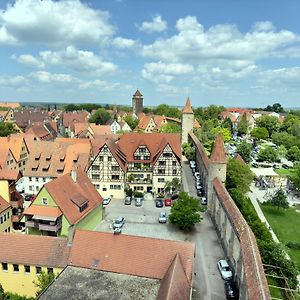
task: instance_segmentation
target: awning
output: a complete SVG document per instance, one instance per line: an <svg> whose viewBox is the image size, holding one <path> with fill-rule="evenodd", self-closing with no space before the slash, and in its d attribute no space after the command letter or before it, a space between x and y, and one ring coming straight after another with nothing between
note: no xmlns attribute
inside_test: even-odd
<svg viewBox="0 0 300 300"><path fill-rule="evenodd" d="M63 214L62 213L61 210L57 207L51 207L43 205L31 205L24 211L24 215L32 215L33 217L32 216L33 219L50 221L54 221L59 217Z"/></svg>

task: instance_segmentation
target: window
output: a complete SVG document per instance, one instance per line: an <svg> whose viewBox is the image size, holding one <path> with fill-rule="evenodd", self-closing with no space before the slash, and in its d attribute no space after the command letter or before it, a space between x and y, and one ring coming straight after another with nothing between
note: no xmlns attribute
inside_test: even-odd
<svg viewBox="0 0 300 300"><path fill-rule="evenodd" d="M175 162L174 160L172 163L173 166L176 166L177 164L176 160Z"/></svg>
<svg viewBox="0 0 300 300"><path fill-rule="evenodd" d="M112 171L119 171L119 166L113 166L111 167Z"/></svg>
<svg viewBox="0 0 300 300"><path fill-rule="evenodd" d="M3 222L3 217L1 215L0 220L0 224L4 223Z"/></svg>
<svg viewBox="0 0 300 300"><path fill-rule="evenodd" d="M100 166L98 165L92 165L92 170L95 170L93 171L97 170L96 171L99 170L100 170Z"/></svg>
<svg viewBox="0 0 300 300"><path fill-rule="evenodd" d="M112 161L112 157L110 156L108 156L108 161L111 162Z"/></svg>
<svg viewBox="0 0 300 300"><path fill-rule="evenodd" d="M85 203L81 206L79 207L79 211L82 212L88 207L88 202Z"/></svg>
<svg viewBox="0 0 300 300"><path fill-rule="evenodd" d="M3 271L7 272L8 270L8 264L6 263L2 263L2 271Z"/></svg>
<svg viewBox="0 0 300 300"><path fill-rule="evenodd" d="M36 274L41 274L41 270L42 272L41 267L36 266Z"/></svg>
<svg viewBox="0 0 300 300"><path fill-rule="evenodd" d="M141 160L141 156L137 155L133 158L135 158L135 160Z"/></svg>
<svg viewBox="0 0 300 300"><path fill-rule="evenodd" d="M95 189L100 189L100 185L98 184L94 184Z"/></svg>
<svg viewBox="0 0 300 300"><path fill-rule="evenodd" d="M7 213L7 218L8 220L10 215L8 211Z"/></svg>
<svg viewBox="0 0 300 300"><path fill-rule="evenodd" d="M166 164L166 162L164 161L159 161L159 166L165 166Z"/></svg>
<svg viewBox="0 0 300 300"><path fill-rule="evenodd" d="M105 187L101 190L103 191L107 191L107 188Z"/></svg>
<svg viewBox="0 0 300 300"><path fill-rule="evenodd" d="M144 156L144 160L150 160L150 156Z"/></svg>
<svg viewBox="0 0 300 300"><path fill-rule="evenodd" d="M7 217L5 213L3 217L4 218L4 222L5 222Z"/></svg>
<svg viewBox="0 0 300 300"><path fill-rule="evenodd" d="M119 180L119 175L113 175L111 176L112 180Z"/></svg>
<svg viewBox="0 0 300 300"><path fill-rule="evenodd" d="M121 190L121 185L110 185L110 189L119 190Z"/></svg>
<svg viewBox="0 0 300 300"><path fill-rule="evenodd" d="M165 178L158 178L158 182L165 182Z"/></svg>
<svg viewBox="0 0 300 300"><path fill-rule="evenodd" d="M42 201L43 205L48 205L48 199L46 198L42 198Z"/></svg>
<svg viewBox="0 0 300 300"><path fill-rule="evenodd" d="M29 187L29 191L32 191L33 189L31 185Z"/></svg>
<svg viewBox="0 0 300 300"><path fill-rule="evenodd" d="M15 272L19 272L19 265L17 264L13 264L13 271Z"/></svg>
<svg viewBox="0 0 300 300"><path fill-rule="evenodd" d="M40 187L39 189L39 186L36 186L36 191L39 191Z"/></svg>
<svg viewBox="0 0 300 300"><path fill-rule="evenodd" d="M159 169L158 170L158 174L163 175L165 175L165 170Z"/></svg>
<svg viewBox="0 0 300 300"><path fill-rule="evenodd" d="M172 175L177 175L177 170L175 169L172 170Z"/></svg>
<svg viewBox="0 0 300 300"><path fill-rule="evenodd" d="M99 156L99 161L102 162L103 160L103 156Z"/></svg>
<svg viewBox="0 0 300 300"><path fill-rule="evenodd" d="M48 275L49 273L53 273L53 268L47 268Z"/></svg>
<svg viewBox="0 0 300 300"><path fill-rule="evenodd" d="M32 177L29 177L29 181L31 182L32 181Z"/></svg>
<svg viewBox="0 0 300 300"><path fill-rule="evenodd" d="M36 182L39 182L39 178L37 177L35 178Z"/></svg>
<svg viewBox="0 0 300 300"><path fill-rule="evenodd" d="M92 179L97 179L95 180L99 179L98 180L100 179L100 175L98 174L92 174Z"/></svg>
<svg viewBox="0 0 300 300"><path fill-rule="evenodd" d="M25 272L26 274L30 273L30 266L26 265L24 265Z"/></svg>
<svg viewBox="0 0 300 300"><path fill-rule="evenodd" d="M163 157L171 157L172 155L172 153L163 153Z"/></svg>

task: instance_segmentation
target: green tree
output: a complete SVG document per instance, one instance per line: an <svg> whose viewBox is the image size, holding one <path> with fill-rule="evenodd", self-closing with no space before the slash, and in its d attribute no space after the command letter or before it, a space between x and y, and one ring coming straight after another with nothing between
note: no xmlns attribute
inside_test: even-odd
<svg viewBox="0 0 300 300"><path fill-rule="evenodd" d="M190 196L185 192L180 192L179 197L173 204L171 208L171 212L169 216L169 219L172 224L178 225L180 229L185 230L191 230L195 224L201 222L202 218L199 212L204 210L199 206L199 200Z"/></svg>
<svg viewBox="0 0 300 300"><path fill-rule="evenodd" d="M289 202L288 204L287 198L283 190L281 189L277 189L274 194L267 202L272 205L277 207L278 211L280 208L287 209L289 206Z"/></svg>
<svg viewBox="0 0 300 300"><path fill-rule="evenodd" d="M291 180L293 183L296 189L300 190L300 164L296 164L294 167L294 171L292 175L291 176Z"/></svg>
<svg viewBox="0 0 300 300"><path fill-rule="evenodd" d="M133 118L131 115L127 115L124 119L125 122L129 125L132 130L136 128L138 124L138 119Z"/></svg>
<svg viewBox="0 0 300 300"><path fill-rule="evenodd" d="M271 106L272 105L269 105L263 110L268 111L279 113L284 112L284 110L280 103L275 103Z"/></svg>
<svg viewBox="0 0 300 300"><path fill-rule="evenodd" d="M95 113L90 117L89 122L92 123L96 123L98 125L102 125L107 123L107 122L110 118L110 114L103 108L98 108Z"/></svg>
<svg viewBox="0 0 300 300"><path fill-rule="evenodd" d="M38 288L37 295L37 296L41 294L52 282L55 278L55 274L52 272L47 273L43 271L42 271L39 276L38 275L37 281L33 281L34 285Z"/></svg>
<svg viewBox="0 0 300 300"><path fill-rule="evenodd" d="M266 147L261 149L258 154L258 160L260 161L271 162L269 163L276 162L278 159L278 154L277 149L276 151L273 147L267 146Z"/></svg>
<svg viewBox="0 0 300 300"><path fill-rule="evenodd" d="M280 126L280 125L279 121L277 117L273 116L264 115L256 119L256 123L257 127L263 127L267 129L269 137L271 137L273 133L277 132L279 130Z"/></svg>
<svg viewBox="0 0 300 300"><path fill-rule="evenodd" d="M280 145L278 149L278 153L279 157L286 157L287 151L284 145Z"/></svg>
<svg viewBox="0 0 300 300"><path fill-rule="evenodd" d="M180 131L180 126L177 124L173 122L169 122L161 126L159 132L164 133L179 133Z"/></svg>
<svg viewBox="0 0 300 300"><path fill-rule="evenodd" d="M176 177L171 180L173 181L170 181L166 182L164 189L165 192L178 192L181 188L181 184L180 180Z"/></svg>
<svg viewBox="0 0 300 300"><path fill-rule="evenodd" d="M248 129L248 123L246 114L244 113L242 116L241 120L238 122L237 127L237 131L239 135L242 135L247 133Z"/></svg>
<svg viewBox="0 0 300 300"><path fill-rule="evenodd" d="M249 163L251 159L251 156L252 146L244 140L238 145L237 149L237 153L242 157L245 162Z"/></svg>
<svg viewBox="0 0 300 300"><path fill-rule="evenodd" d="M152 111L156 114L159 115L163 116L162 115L175 118L180 118L181 116L181 112L178 108L172 107L168 105L164 104L162 104L158 106Z"/></svg>
<svg viewBox="0 0 300 300"><path fill-rule="evenodd" d="M300 139L298 139L294 136L285 132L277 132L272 135L272 141L277 145L284 145L286 149L290 149L292 146L296 146L300 147Z"/></svg>
<svg viewBox="0 0 300 300"><path fill-rule="evenodd" d="M286 158L289 160L293 162L296 161L300 161L300 150L297 146L293 146L287 151Z"/></svg>
<svg viewBox="0 0 300 300"><path fill-rule="evenodd" d="M15 130L14 125L11 123L1 122L0 125L0 135L1 137L5 137L11 134L16 133L17 133L17 130Z"/></svg>
<svg viewBox="0 0 300 300"><path fill-rule="evenodd" d="M195 160L195 150L194 146L193 146L189 143L185 143L184 145L183 143L182 150L183 148L183 153L188 160Z"/></svg>
<svg viewBox="0 0 300 300"><path fill-rule="evenodd" d="M219 116L221 112L225 110L225 107L221 106L211 105L209 107L203 108L200 107L196 109L194 109L194 113L195 117L201 121L201 125L203 121L207 121L209 120L213 121L213 122L215 126L218 122Z"/></svg>
<svg viewBox="0 0 300 300"><path fill-rule="evenodd" d="M231 139L231 131L227 128L223 128L219 127L217 128L213 128L213 132L216 137L218 133L221 133L222 137L224 142L229 142Z"/></svg>
<svg viewBox="0 0 300 300"><path fill-rule="evenodd" d="M231 119L227 117L227 119L226 117L222 124L222 127L225 128L229 129L231 133L233 130L233 125Z"/></svg>
<svg viewBox="0 0 300 300"><path fill-rule="evenodd" d="M254 175L251 170L249 166L239 161L232 158L231 157L228 161L227 167L226 178L226 188L229 189L237 189L244 193L248 192L250 189L250 185L254 177Z"/></svg>
<svg viewBox="0 0 300 300"><path fill-rule="evenodd" d="M268 132L268 130L264 127L258 127L254 128L251 132L251 135L252 137L257 139L260 140L262 139L263 140L267 139L269 135Z"/></svg>

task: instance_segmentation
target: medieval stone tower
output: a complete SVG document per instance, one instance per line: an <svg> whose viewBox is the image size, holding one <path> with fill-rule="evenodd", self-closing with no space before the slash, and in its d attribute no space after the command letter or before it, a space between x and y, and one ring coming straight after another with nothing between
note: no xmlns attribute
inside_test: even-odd
<svg viewBox="0 0 300 300"><path fill-rule="evenodd" d="M187 98L185 106L182 111L181 122L181 144L187 143L188 141L188 133L193 130L194 120L194 113L191 107L190 100L191 99Z"/></svg>
<svg viewBox="0 0 300 300"><path fill-rule="evenodd" d="M137 114L143 112L143 96L138 89L137 90L133 96L132 98L132 102L133 114L134 112L137 116Z"/></svg>

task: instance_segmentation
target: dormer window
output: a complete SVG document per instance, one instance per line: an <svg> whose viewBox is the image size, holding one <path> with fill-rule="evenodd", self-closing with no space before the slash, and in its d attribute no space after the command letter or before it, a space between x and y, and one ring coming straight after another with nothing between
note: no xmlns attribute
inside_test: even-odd
<svg viewBox="0 0 300 300"><path fill-rule="evenodd" d="M41 153L39 153L35 156L35 160L38 161L40 159L41 155Z"/></svg>
<svg viewBox="0 0 300 300"><path fill-rule="evenodd" d="M82 212L88 207L88 202L86 202L86 203L79 207L79 211Z"/></svg>

